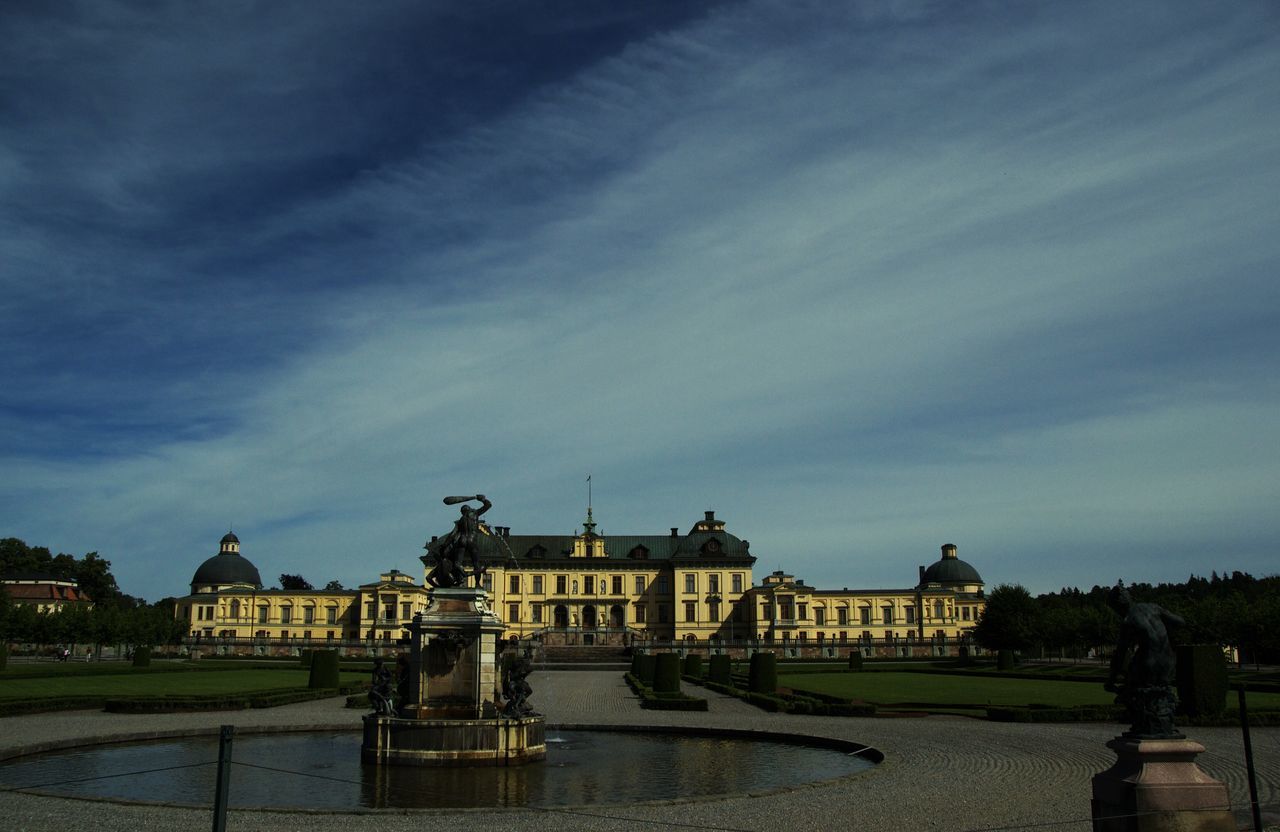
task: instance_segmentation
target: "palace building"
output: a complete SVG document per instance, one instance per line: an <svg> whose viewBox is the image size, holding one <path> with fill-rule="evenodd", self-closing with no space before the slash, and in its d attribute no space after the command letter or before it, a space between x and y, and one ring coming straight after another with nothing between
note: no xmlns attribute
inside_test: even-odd
<svg viewBox="0 0 1280 832"><path fill-rule="evenodd" d="M477 548L485 571L482 583L509 639L536 639L547 645L620 645L664 643L714 645L753 644L787 648L792 655L838 655L856 648L868 655L938 655L954 652L974 625L984 605L984 583L975 568L957 557L955 545L943 545L941 558L927 568L920 565L918 583L902 589L820 589L779 570L756 581L748 542L729 532L711 510L682 533L678 526L658 535L601 535L589 507L580 532L573 535L515 535L509 527L482 524ZM189 645L221 652L279 652L329 644L353 651L394 647L415 615L426 608L429 590L418 578L391 568L354 590L264 590L257 568L240 553L240 540L230 532L221 539L219 552L198 566L191 583L191 594L179 600L175 613L189 624ZM426 544L424 576L444 538L434 538Z"/></svg>

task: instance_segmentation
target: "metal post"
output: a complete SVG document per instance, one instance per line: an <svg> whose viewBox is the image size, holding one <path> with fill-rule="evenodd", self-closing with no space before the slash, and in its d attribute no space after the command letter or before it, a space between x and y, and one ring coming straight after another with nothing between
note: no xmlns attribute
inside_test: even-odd
<svg viewBox="0 0 1280 832"><path fill-rule="evenodd" d="M232 739L234 732L234 725L223 725L220 729L219 756L216 778L213 818L213 832L226 832L226 816L229 788L232 747Z"/></svg>
<svg viewBox="0 0 1280 832"><path fill-rule="evenodd" d="M1237 689L1238 694L1239 710L1245 756L1247 777L1250 789L1251 806L1254 828L1255 832L1263 832L1257 784L1257 778L1252 749L1245 694L1245 684L1240 684Z"/></svg>

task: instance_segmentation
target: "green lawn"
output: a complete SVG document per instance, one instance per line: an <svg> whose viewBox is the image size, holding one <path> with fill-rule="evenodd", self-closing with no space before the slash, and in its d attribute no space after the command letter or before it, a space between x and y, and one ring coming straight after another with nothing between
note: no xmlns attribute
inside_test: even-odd
<svg viewBox="0 0 1280 832"><path fill-rule="evenodd" d="M1060 706L1112 704L1114 697L1099 685L1049 679L1021 679L901 672L841 672L789 674L780 669L778 680L780 686L867 701L883 707L908 704L930 706L928 710L948 710L959 712L984 708L988 705L1011 706L1038 704ZM1280 693L1250 693L1247 698L1250 708L1280 708ZM1234 692L1228 696L1228 708L1234 711L1236 699Z"/></svg>
<svg viewBox="0 0 1280 832"><path fill-rule="evenodd" d="M306 688L310 672L305 669L237 669L195 672L133 673L129 667L120 667L115 674L96 670L83 673L40 678L10 678L0 674L0 699L32 699L68 696L94 696L117 697L165 695L209 695L232 694L279 689ZM367 679L366 673L345 672L339 675L342 684L353 684Z"/></svg>

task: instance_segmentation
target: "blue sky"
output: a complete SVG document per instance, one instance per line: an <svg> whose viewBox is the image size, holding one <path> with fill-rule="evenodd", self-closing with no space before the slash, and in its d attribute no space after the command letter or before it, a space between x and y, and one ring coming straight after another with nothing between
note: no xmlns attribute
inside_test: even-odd
<svg viewBox="0 0 1280 832"><path fill-rule="evenodd" d="M230 526L269 582L284 571L354 585L391 566L416 573L423 540L450 527L443 495L483 491L496 503L490 519L519 533L573 533L582 520L589 473L603 533L662 533L714 509L758 556L757 573L783 568L821 587L907 587L948 541L992 583L1019 582L1036 591L1234 570L1274 574L1280 527L1279 339L1280 17L1271 3L464 2L306 3L6 3L0 19L0 533L70 553L101 552L127 592L152 599L179 593Z"/></svg>

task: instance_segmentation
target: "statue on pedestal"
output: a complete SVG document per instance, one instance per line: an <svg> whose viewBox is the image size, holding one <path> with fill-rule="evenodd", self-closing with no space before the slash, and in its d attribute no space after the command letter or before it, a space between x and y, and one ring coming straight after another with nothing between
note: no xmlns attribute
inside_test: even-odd
<svg viewBox="0 0 1280 832"><path fill-rule="evenodd" d="M1182 618L1153 603L1133 603L1127 590L1121 583L1110 592L1108 601L1121 617L1120 632L1105 689L1117 693L1117 701L1126 707L1132 725L1126 736L1144 739L1180 739L1184 737L1174 726L1173 719L1177 704L1175 677L1175 654L1168 630L1186 624Z"/></svg>

